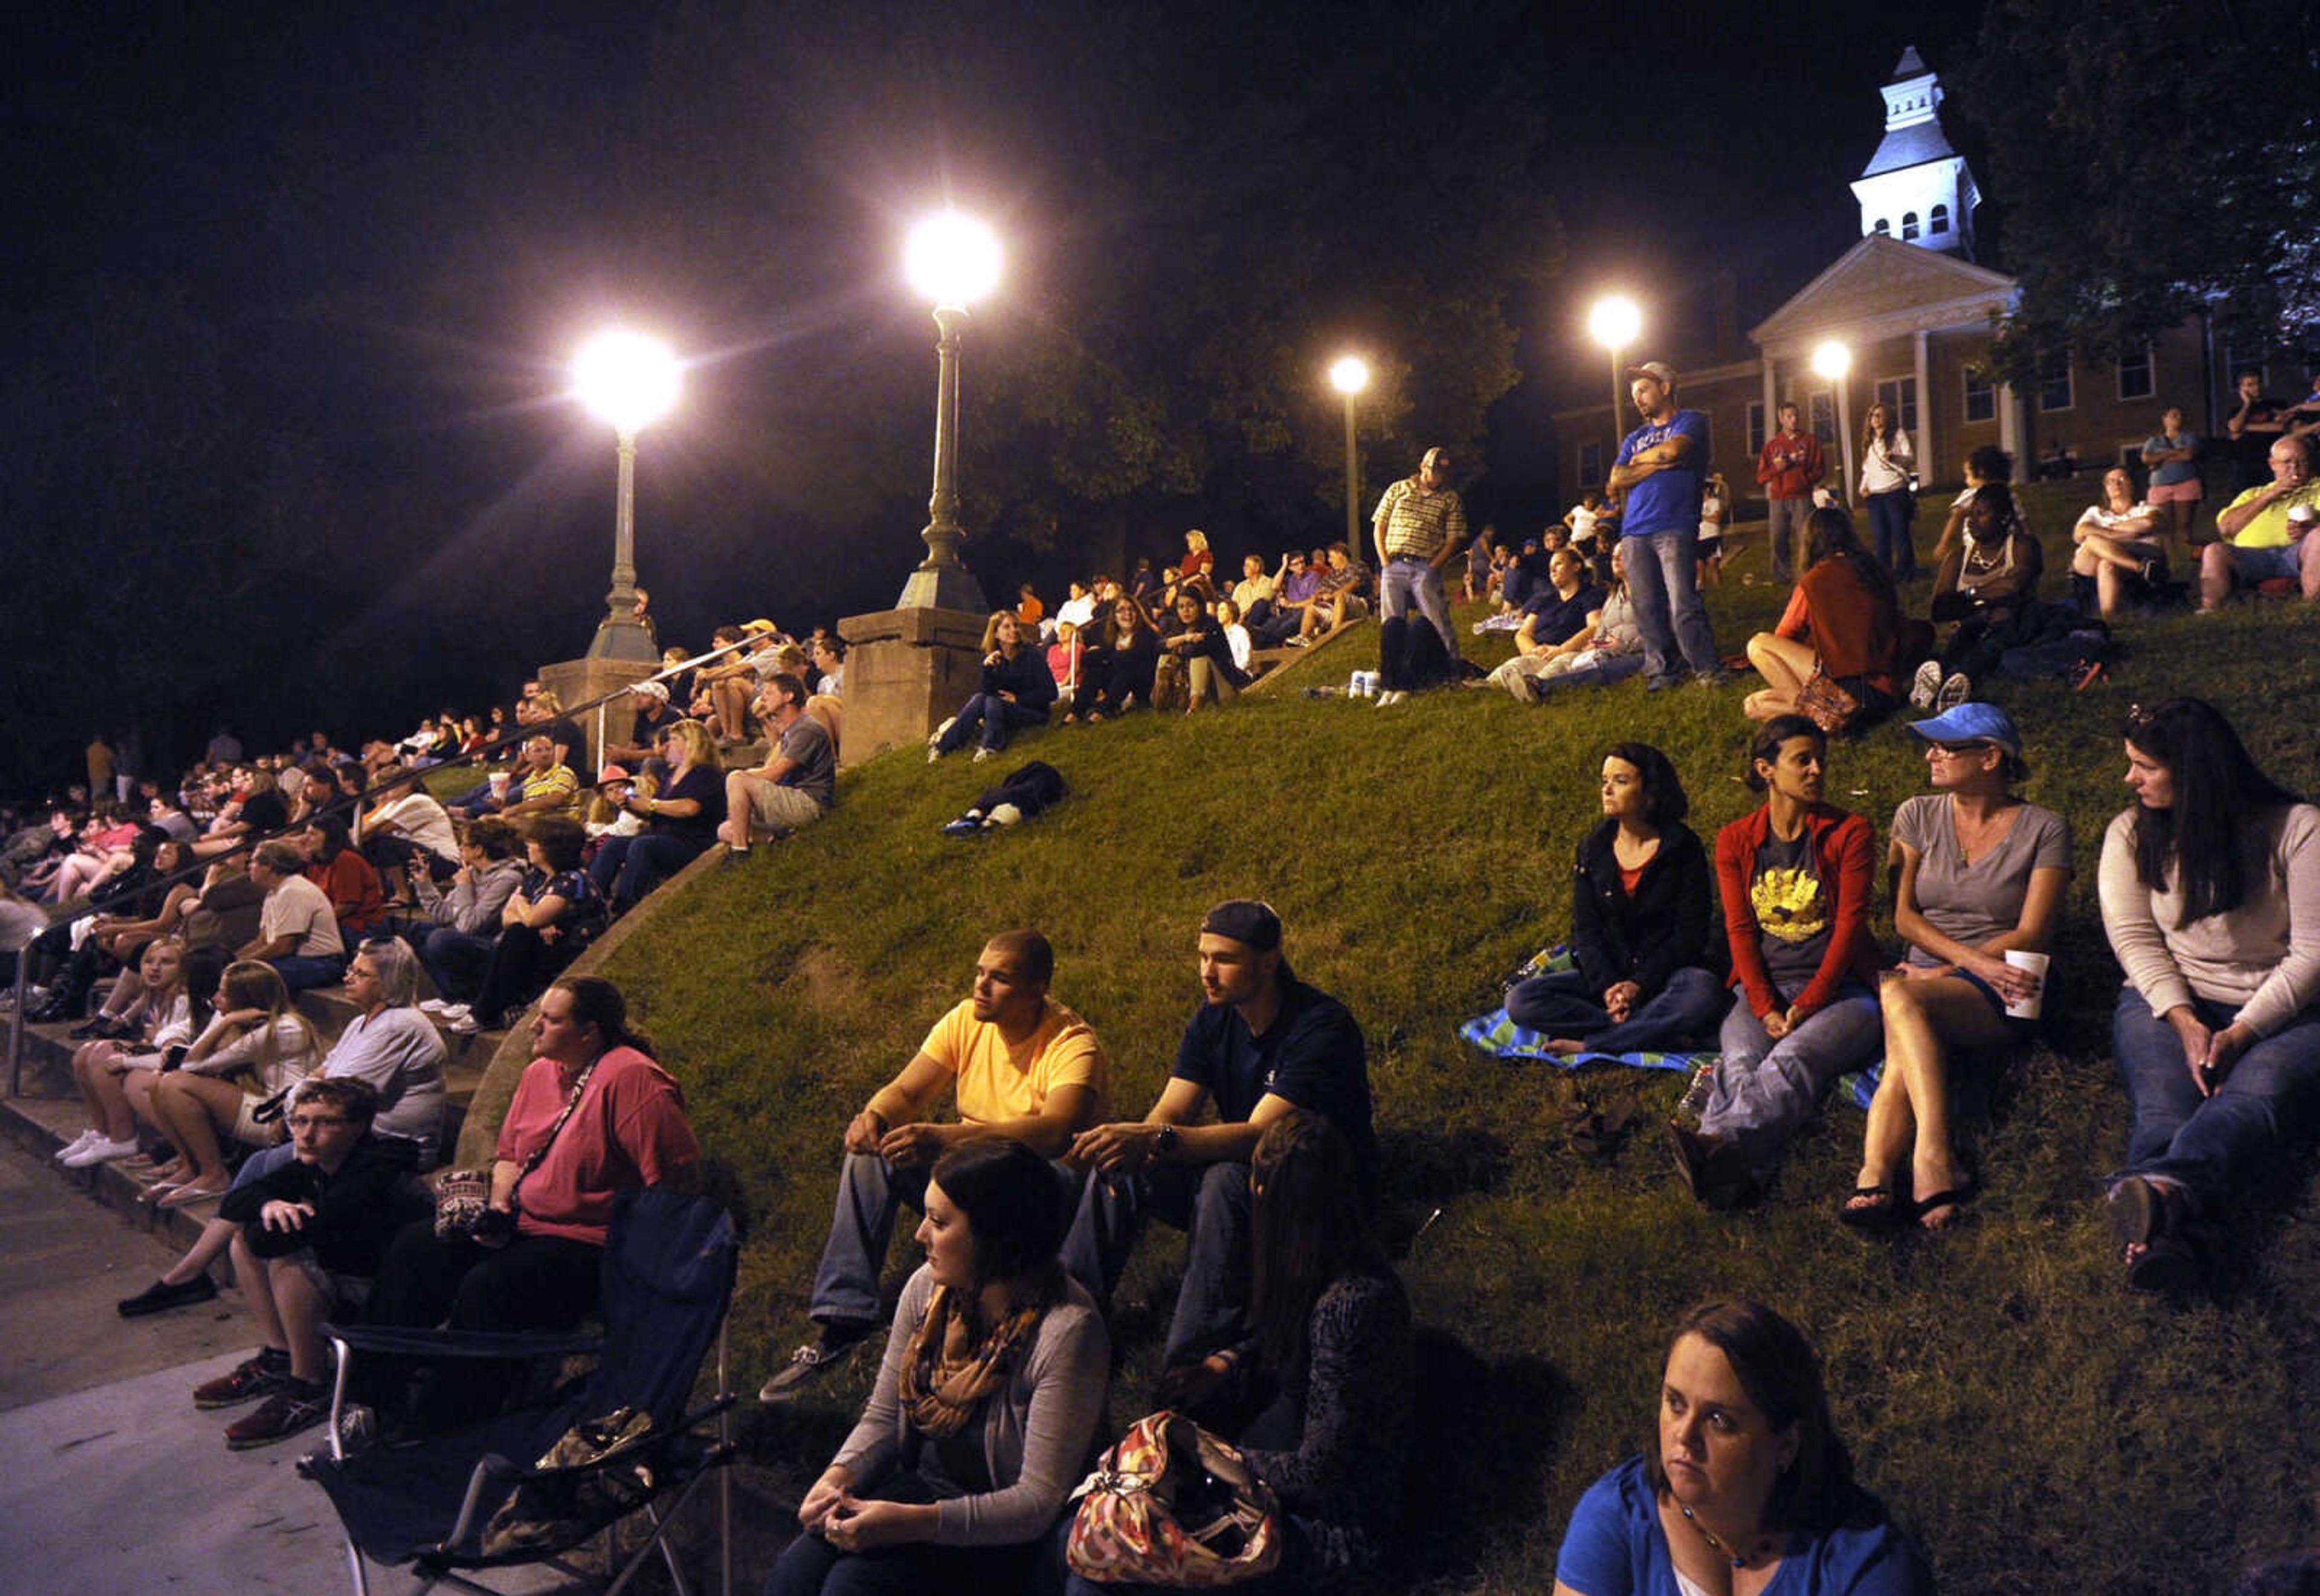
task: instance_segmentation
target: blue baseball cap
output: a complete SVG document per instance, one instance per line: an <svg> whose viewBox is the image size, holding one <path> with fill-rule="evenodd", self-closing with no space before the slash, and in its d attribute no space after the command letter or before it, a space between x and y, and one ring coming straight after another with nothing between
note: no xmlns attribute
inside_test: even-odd
<svg viewBox="0 0 2320 1596"><path fill-rule="evenodd" d="M1923 742L1984 742L1995 745L2018 759L2023 752L2020 736L2009 716L1995 704L1968 701L1936 717L1908 724L1907 730Z"/></svg>

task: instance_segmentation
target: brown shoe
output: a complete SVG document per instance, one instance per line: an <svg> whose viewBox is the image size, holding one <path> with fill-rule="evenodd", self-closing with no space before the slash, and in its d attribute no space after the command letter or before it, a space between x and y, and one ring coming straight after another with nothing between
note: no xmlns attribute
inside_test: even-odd
<svg viewBox="0 0 2320 1596"><path fill-rule="evenodd" d="M214 1410L271 1395L290 1381L290 1362L287 1351L268 1347L240 1365L227 1374L196 1386L193 1395L195 1405L201 1410Z"/></svg>
<svg viewBox="0 0 2320 1596"><path fill-rule="evenodd" d="M328 1420L331 1407L330 1388L321 1383L304 1383L285 1375L281 1385L254 1411L227 1428L225 1437L228 1449L241 1450L276 1443Z"/></svg>

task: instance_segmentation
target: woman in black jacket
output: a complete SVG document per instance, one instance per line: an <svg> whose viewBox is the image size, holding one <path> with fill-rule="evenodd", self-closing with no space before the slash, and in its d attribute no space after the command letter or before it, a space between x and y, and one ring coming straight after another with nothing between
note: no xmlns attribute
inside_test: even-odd
<svg viewBox="0 0 2320 1596"><path fill-rule="evenodd" d="M1575 966L1519 982L1508 993L1507 1011L1516 1024L1548 1035L1554 1050L1563 1054L1657 1051L1713 1035L1729 996L1710 965L1714 900L1708 859L1698 837L1682 822L1689 803L1672 764L1656 748L1624 742L1610 749L1602 765L1601 807L1606 819L1578 845L1571 942Z"/></svg>
<svg viewBox="0 0 2320 1596"><path fill-rule="evenodd" d="M1150 705L1157 659L1157 633L1137 600L1122 592L1112 602L1109 621L1096 628L1097 639L1085 662L1078 711L1091 725L1119 715L1140 703Z"/></svg>
<svg viewBox="0 0 2320 1596"><path fill-rule="evenodd" d="M933 762L980 736L975 759L981 762L1003 750L1016 728L1046 722L1058 691L1044 653L1034 639L1028 639L1013 612L1000 611L989 617L983 639L983 660L978 692L929 739L929 761Z"/></svg>
<svg viewBox="0 0 2320 1596"><path fill-rule="evenodd" d="M1195 592L1188 588L1179 592L1175 603L1174 627L1160 639L1161 651L1183 660L1187 677L1186 713L1198 711L1205 702L1230 703L1251 679L1235 666L1224 630Z"/></svg>

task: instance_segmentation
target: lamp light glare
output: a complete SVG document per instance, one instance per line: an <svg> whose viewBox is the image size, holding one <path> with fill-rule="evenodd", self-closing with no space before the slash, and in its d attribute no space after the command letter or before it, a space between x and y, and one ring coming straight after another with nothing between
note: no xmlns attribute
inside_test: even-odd
<svg viewBox="0 0 2320 1596"><path fill-rule="evenodd" d="M594 413L624 436L630 436L666 415L676 404L681 385L681 364L666 344L648 336L622 330L599 334L582 348L574 364L574 394Z"/></svg>
<svg viewBox="0 0 2320 1596"><path fill-rule="evenodd" d="M1370 379L1370 369L1364 360L1356 356L1346 356L1334 362L1328 371L1329 381L1337 391L1347 395L1356 394L1365 390Z"/></svg>
<svg viewBox="0 0 2320 1596"><path fill-rule="evenodd" d="M1840 379L1849 373L1853 358L1852 352L1847 345L1839 340L1829 340L1815 347L1810 358L1811 368L1817 376L1828 380Z"/></svg>
<svg viewBox="0 0 2320 1596"><path fill-rule="evenodd" d="M1589 323L1590 335L1600 343L1615 351L1633 345L1640 332L1642 321L1641 312L1635 303L1627 296L1613 295L1598 301L1590 310Z"/></svg>
<svg viewBox="0 0 2320 1596"><path fill-rule="evenodd" d="M1001 249L995 235L981 222L956 213L946 213L921 221L911 231L905 248L905 274L912 287L939 308L964 309L995 288L1001 273Z"/></svg>

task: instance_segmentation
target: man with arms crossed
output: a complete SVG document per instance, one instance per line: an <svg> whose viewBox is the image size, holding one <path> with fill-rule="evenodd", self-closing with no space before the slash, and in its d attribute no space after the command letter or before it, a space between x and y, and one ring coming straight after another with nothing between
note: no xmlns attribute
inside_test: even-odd
<svg viewBox="0 0 2320 1596"><path fill-rule="evenodd" d="M1608 485L1623 506L1620 523L1630 596L1645 645L1646 688L1656 690L1677 684L1679 664L1688 667L1698 681L1713 685L1726 680L1697 586L1696 541L1708 440L1707 419L1699 411L1678 409L1675 400L1677 375L1665 362L1653 361L1629 369L1631 397L1644 422L1623 441Z"/></svg>

